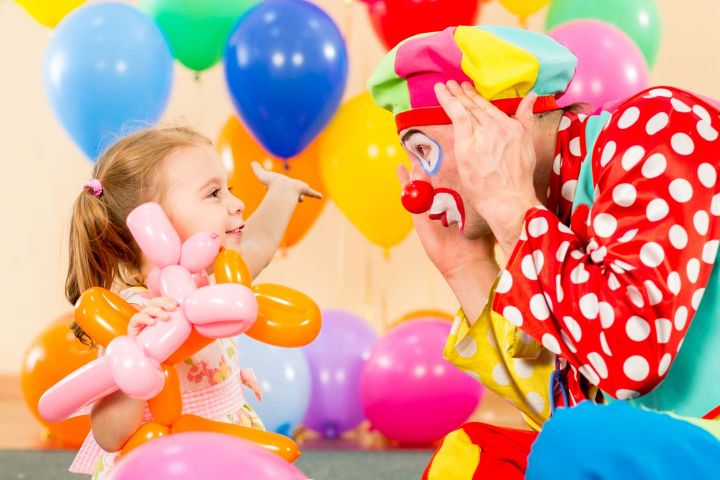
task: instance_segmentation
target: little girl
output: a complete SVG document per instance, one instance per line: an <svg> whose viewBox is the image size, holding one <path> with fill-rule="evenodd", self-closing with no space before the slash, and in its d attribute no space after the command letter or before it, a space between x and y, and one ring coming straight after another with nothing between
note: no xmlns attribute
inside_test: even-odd
<svg viewBox="0 0 720 480"><path fill-rule="evenodd" d="M224 247L241 251L254 279L267 265L277 249L296 206L306 196L320 198L320 194L301 181L263 170L258 164L253 164L255 175L269 189L256 213L245 222L243 216L244 204L228 189L227 174L218 155L207 138L188 128L177 127L144 130L121 139L104 153L95 166L92 180L86 183L75 203L70 231L70 260L66 283L66 297L73 305L88 287L98 286L113 290L139 310L129 321L128 335L137 335L146 326L168 319L178 304L171 298L152 298L145 286L145 278L152 267L144 257L125 223L128 214L136 207L152 200L162 206L182 241L199 232L216 233ZM263 429L260 419L244 401L242 385L246 384L260 397L260 391L252 376L240 375L235 344L231 339L221 339L214 342L176 366L180 378L184 413L193 413L214 420ZM90 474L95 478L104 478L114 464L118 451L143 422L151 418L145 401L130 398L119 391L96 402L91 409L92 429L70 468L72 472ZM92 340L75 324L74 333L83 342L92 345Z"/></svg>

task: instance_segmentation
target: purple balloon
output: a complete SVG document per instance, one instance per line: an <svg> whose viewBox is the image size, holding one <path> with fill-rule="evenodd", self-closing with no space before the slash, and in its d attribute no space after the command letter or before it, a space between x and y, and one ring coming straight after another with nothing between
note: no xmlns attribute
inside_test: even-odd
<svg viewBox="0 0 720 480"><path fill-rule="evenodd" d="M428 445L440 439L466 422L481 401L483 389L482 385L443 358L443 348L452 326L447 320L435 319L420 319L406 322L393 329L377 343L365 368L362 380L362 398L365 412L373 427L389 438L407 445Z"/></svg>
<svg viewBox="0 0 720 480"><path fill-rule="evenodd" d="M118 462L109 477L113 480L165 480L188 479L215 479L228 478L262 480L307 480L306 476L295 467L278 456L263 449L247 441L226 434L199 432L175 434L153 440L139 447Z"/></svg>
<svg viewBox="0 0 720 480"><path fill-rule="evenodd" d="M373 347L377 341L378 335L364 320L352 314L338 310L323 311L321 332L313 342L303 349L310 367L312 382L310 405L303 421L303 425L322 434L328 438L335 438L341 433L355 428L365 419L360 400L360 381L363 369Z"/></svg>
<svg viewBox="0 0 720 480"><path fill-rule="evenodd" d="M589 103L595 109L610 101L627 98L649 86L649 75L647 63L641 51L629 36L615 26L596 20L578 20L563 24L550 31L549 35L572 51L578 57L578 66L574 77L567 90L558 102L562 107L577 102Z"/></svg>

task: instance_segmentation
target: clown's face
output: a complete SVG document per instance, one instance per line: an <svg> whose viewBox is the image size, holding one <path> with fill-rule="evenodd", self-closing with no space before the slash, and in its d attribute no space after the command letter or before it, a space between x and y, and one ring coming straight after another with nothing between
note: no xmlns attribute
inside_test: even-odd
<svg viewBox="0 0 720 480"><path fill-rule="evenodd" d="M432 206L427 214L447 228L457 225L460 231L465 237L473 239L490 233L489 225L479 216L471 206L464 204L463 198L469 198L464 193L464 188L458 173L454 153L453 129L451 125L434 125L408 128L399 133L402 144L408 154L413 166L412 180L421 180L429 182L435 190Z"/></svg>

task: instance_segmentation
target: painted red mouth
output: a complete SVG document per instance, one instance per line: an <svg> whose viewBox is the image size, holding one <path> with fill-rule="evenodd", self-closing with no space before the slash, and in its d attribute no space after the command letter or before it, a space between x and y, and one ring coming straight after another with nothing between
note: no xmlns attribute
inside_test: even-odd
<svg viewBox="0 0 720 480"><path fill-rule="evenodd" d="M458 212L460 215L461 219L459 227L460 231L462 231L465 225L465 215L464 204L461 197L459 193L454 190L445 188L435 188L435 194L444 193L448 194L452 196L455 202ZM429 217L432 220L440 220L443 226L447 228L449 224L447 217L447 212L443 212L438 214L430 214Z"/></svg>

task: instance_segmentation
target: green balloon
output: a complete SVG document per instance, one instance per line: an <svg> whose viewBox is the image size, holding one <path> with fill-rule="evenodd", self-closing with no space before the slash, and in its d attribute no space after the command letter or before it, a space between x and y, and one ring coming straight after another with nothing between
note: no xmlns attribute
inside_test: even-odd
<svg viewBox="0 0 720 480"><path fill-rule="evenodd" d="M631 37L642 51L650 67L654 65L659 47L661 36L661 22L658 8L654 0L553 0L547 15L545 27L546 31L568 21L583 19L595 19L612 24L623 31Z"/></svg>
<svg viewBox="0 0 720 480"><path fill-rule="evenodd" d="M140 0L140 6L154 18L167 37L175 58L187 67L198 72L213 66L222 58L231 30L241 17L260 2L260 0Z"/></svg>

